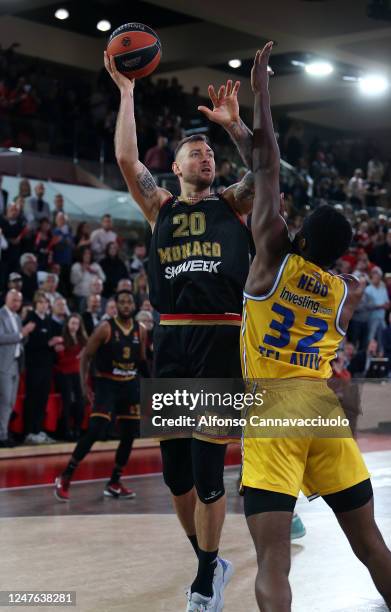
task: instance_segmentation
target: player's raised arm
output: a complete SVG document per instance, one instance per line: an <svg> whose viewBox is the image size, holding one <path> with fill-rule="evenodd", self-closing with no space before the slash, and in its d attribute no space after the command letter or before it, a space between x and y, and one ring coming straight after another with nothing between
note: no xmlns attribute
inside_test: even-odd
<svg viewBox="0 0 391 612"><path fill-rule="evenodd" d="M236 81L234 86L232 80L228 80L226 85L221 85L217 93L213 85L209 85L208 92L211 101L213 105L213 109L203 106L198 106L198 110L202 112L209 120L222 126L228 133L236 145L243 160L248 168L252 168L252 133L242 120L239 113L238 93L240 86L240 81Z"/></svg>
<svg viewBox="0 0 391 612"><path fill-rule="evenodd" d="M117 120L115 136L115 153L119 166L132 196L138 204L149 223L153 225L156 220L160 206L164 200L171 195L167 190L158 187L148 169L140 162L138 153L136 127L134 112L134 80L130 80L117 71L113 57L109 57L105 51L104 58L105 67L120 90L121 100Z"/></svg>
<svg viewBox="0 0 391 612"><path fill-rule="evenodd" d="M254 95L253 167L255 192L252 216L252 231L257 253L257 259L261 259L265 266L274 265L289 249L290 243L286 224L280 213L280 191L279 186L280 154L273 127L268 86L268 60L274 43L270 42L263 49L257 52L251 74L251 83Z"/></svg>
<svg viewBox="0 0 391 612"><path fill-rule="evenodd" d="M251 211L253 206L254 192L254 176L253 172L249 170L238 183L232 185L223 191L222 195L234 210L241 215L249 214Z"/></svg>

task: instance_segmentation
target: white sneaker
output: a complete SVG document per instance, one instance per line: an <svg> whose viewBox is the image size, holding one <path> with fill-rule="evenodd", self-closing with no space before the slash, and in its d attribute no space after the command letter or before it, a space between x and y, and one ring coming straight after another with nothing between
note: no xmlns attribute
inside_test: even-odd
<svg viewBox="0 0 391 612"><path fill-rule="evenodd" d="M38 435L43 443L48 444L53 444L56 442L53 438L49 437L46 433L41 431Z"/></svg>
<svg viewBox="0 0 391 612"><path fill-rule="evenodd" d="M217 610L216 605L216 596L215 591L212 597L207 597L200 594L196 592L191 593L190 588L186 593L188 600L186 612L211 612Z"/></svg>
<svg viewBox="0 0 391 612"><path fill-rule="evenodd" d="M220 557L218 557L215 572L214 571L213 586L214 594L216 599L215 608L211 608L216 612L223 610L224 604L224 590L231 578L234 572L233 565L231 562Z"/></svg>
<svg viewBox="0 0 391 612"><path fill-rule="evenodd" d="M24 441L25 444L31 444L35 445L40 444L42 443L42 439L39 434L32 434L32 433L27 435Z"/></svg>

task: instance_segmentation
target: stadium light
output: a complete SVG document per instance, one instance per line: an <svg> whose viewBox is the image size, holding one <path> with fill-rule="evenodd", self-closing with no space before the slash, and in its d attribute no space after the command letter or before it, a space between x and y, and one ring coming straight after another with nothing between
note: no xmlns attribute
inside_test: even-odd
<svg viewBox="0 0 391 612"><path fill-rule="evenodd" d="M66 20L69 16L69 12L68 10L63 8L60 8L55 11L55 18L59 19L60 20Z"/></svg>
<svg viewBox="0 0 391 612"><path fill-rule="evenodd" d="M241 67L242 63L240 59L231 59L230 61L229 59L228 65L232 68L236 69Z"/></svg>
<svg viewBox="0 0 391 612"><path fill-rule="evenodd" d="M102 20L98 22L96 26L99 31L105 32L111 29L111 23L107 20Z"/></svg>
<svg viewBox="0 0 391 612"><path fill-rule="evenodd" d="M322 61L316 61L305 65L305 70L309 75L317 77L322 77L330 75L334 71L334 67L328 62Z"/></svg>
<svg viewBox="0 0 391 612"><path fill-rule="evenodd" d="M359 79L359 87L361 91L364 95L373 96L380 95L384 93L388 88L389 84L388 80L384 76L376 74L371 74L366 76Z"/></svg>

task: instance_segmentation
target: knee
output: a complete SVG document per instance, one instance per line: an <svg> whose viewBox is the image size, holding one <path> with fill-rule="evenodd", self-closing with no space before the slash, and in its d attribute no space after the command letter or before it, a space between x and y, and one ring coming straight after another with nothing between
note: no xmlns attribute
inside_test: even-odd
<svg viewBox="0 0 391 612"><path fill-rule="evenodd" d="M97 441L106 441L107 435L109 425L109 421L106 417L102 416L94 416L96 415L90 417L88 427L87 434Z"/></svg>
<svg viewBox="0 0 391 612"><path fill-rule="evenodd" d="M211 504L216 502L225 495L225 491L223 473L223 465L220 469L210 466L210 471L201 475L197 475L195 479L195 486L199 500L204 504Z"/></svg>
<svg viewBox="0 0 391 612"><path fill-rule="evenodd" d="M163 469L163 478L165 483L170 490L173 496L181 496L187 493L193 489L194 483L191 470L186 470L178 466L175 468L166 465Z"/></svg>
<svg viewBox="0 0 391 612"><path fill-rule="evenodd" d="M205 504L211 504L216 502L223 497L225 493L224 482L224 461L226 445L221 445L194 439L192 449L194 482L199 500Z"/></svg>
<svg viewBox="0 0 391 612"><path fill-rule="evenodd" d="M190 441L186 440L170 440L161 443L161 448L163 468L163 480L174 496L181 496L191 491L194 485L190 447Z"/></svg>

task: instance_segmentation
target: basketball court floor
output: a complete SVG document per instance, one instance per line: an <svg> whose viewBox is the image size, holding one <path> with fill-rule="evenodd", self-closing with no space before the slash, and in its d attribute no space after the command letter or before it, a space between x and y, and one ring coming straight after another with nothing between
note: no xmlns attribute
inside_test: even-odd
<svg viewBox="0 0 391 612"><path fill-rule="evenodd" d="M113 456L113 451L93 452L75 477L82 479L71 486L71 503L58 503L53 496L52 480L65 463L67 455L54 454L43 457L0 458L0 540L1 544L0 577L1 590L76 590L76 610L84 612L168 612L185 610L185 588L193 579L196 569L195 556L173 513L168 493L161 476L158 447L140 448L135 449L127 472L134 475L124 481L137 492L135 500L117 500L103 497L104 476L109 473ZM332 514L321 499L310 503L300 497L297 507L307 530L307 536L292 543L292 564L291 579L294 597L293 612L380 612L386 609L371 582L366 570L353 555ZM226 485L228 496L228 511L222 539L221 553L235 564L235 574L227 589L225 611L230 612L257 612L253 588L256 569L254 549L242 514L242 500L236 493L238 466L228 465L226 469ZM391 547L391 435L365 434L359 440L372 476L376 499L376 516L387 542ZM227 463L236 464L239 459L238 447L231 446Z"/></svg>

